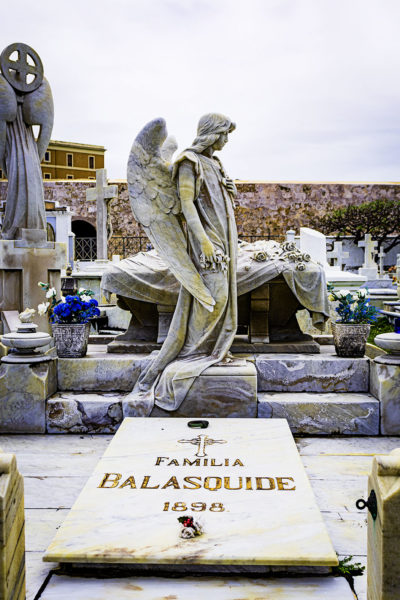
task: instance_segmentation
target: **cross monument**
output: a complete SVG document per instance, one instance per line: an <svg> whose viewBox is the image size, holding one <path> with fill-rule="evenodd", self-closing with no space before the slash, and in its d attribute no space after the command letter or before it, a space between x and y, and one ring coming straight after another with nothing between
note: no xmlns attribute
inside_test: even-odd
<svg viewBox="0 0 400 600"><path fill-rule="evenodd" d="M97 259L107 260L108 256L107 249L107 244L109 237L107 229L108 221L108 206L111 200L118 197L118 185L107 185L107 173L106 169L96 169L96 187L87 189L86 192L86 197L87 201L96 201L96 207L97 211L96 222L97 230L96 234L97 242Z"/></svg>
<svg viewBox="0 0 400 600"><path fill-rule="evenodd" d="M359 270L359 274L366 276L370 280L376 279L378 275L378 271L377 266L374 260L374 257L377 253L376 246L377 248L377 242L372 240L371 234L365 234L365 237L363 241L358 242L358 246L364 249L364 261L363 265Z"/></svg>
<svg viewBox="0 0 400 600"><path fill-rule="evenodd" d="M333 260L334 266L342 270L344 265L344 259L349 257L349 252L344 252L343 247L343 243L339 241L335 241L334 246L332 251L327 252L327 257Z"/></svg>

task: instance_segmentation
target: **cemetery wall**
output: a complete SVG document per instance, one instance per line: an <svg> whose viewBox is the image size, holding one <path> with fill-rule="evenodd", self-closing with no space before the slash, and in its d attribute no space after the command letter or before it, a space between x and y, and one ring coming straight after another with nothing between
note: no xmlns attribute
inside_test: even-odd
<svg viewBox="0 0 400 600"><path fill-rule="evenodd" d="M246 236L281 236L289 229L295 229L297 233L300 226L309 226L312 215L325 213L335 208L349 204L359 204L379 198L386 199L400 199L400 184L390 183L279 183L238 181L237 185L238 191L238 205L236 213L239 235ZM96 203L86 201L86 189L94 186L94 182L86 180L52 180L44 181L45 199L59 201L61 206L70 206L74 215L73 219L82 219L96 225ZM113 202L111 210L114 235L133 236L144 235L131 213L126 181L121 180L113 181L108 182L119 186L119 198ZM5 199L7 182L0 182L0 202Z"/></svg>

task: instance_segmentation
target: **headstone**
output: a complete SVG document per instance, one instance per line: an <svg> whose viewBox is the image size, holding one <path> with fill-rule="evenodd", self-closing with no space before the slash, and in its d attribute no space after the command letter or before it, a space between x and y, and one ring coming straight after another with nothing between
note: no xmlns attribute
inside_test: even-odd
<svg viewBox="0 0 400 600"><path fill-rule="evenodd" d="M107 185L107 173L106 169L96 169L96 188L91 188L86 190L86 199L89 201L96 201L96 206L97 214L96 218L97 236L97 259L103 260L107 260L107 243L110 236L108 229L110 228L110 223L108 210L108 206L111 200L117 198L118 194L118 185Z"/></svg>
<svg viewBox="0 0 400 600"><path fill-rule="evenodd" d="M287 229L285 238L287 242L295 242L295 230L288 230Z"/></svg>
<svg viewBox="0 0 400 600"><path fill-rule="evenodd" d="M363 241L358 242L358 246L364 249L364 261L363 265L359 270L359 274L367 277L368 280L372 280L377 279L378 275L378 271L377 266L374 260L376 253L377 242L372 240L371 234L366 234Z"/></svg>
<svg viewBox="0 0 400 600"><path fill-rule="evenodd" d="M398 600L400 587L400 555L399 551L400 539L400 448L392 451L390 455L384 456L376 456L373 460L372 469L369 479L368 489L370 510L368 516L368 537L367 600ZM376 502L374 507L374 498Z"/></svg>
<svg viewBox="0 0 400 600"><path fill-rule="evenodd" d="M23 479L17 469L15 455L2 452L0 448L0 600L25 600L25 537L24 514Z"/></svg>
<svg viewBox="0 0 400 600"><path fill-rule="evenodd" d="M65 563L111 563L121 568L130 564L158 564L265 565L281 565L328 566L337 564L337 558L326 530L286 420L211 419L207 420L126 418L106 451L44 556L44 560ZM201 523L203 534L191 539L183 539L178 517L190 515ZM205 428L193 428L189 425L209 425Z"/></svg>
<svg viewBox="0 0 400 600"><path fill-rule="evenodd" d="M384 267L384 259L386 255L386 253L383 248L382 246L378 254L379 260L379 275L380 279L389 279L388 275L385 274Z"/></svg>
<svg viewBox="0 0 400 600"><path fill-rule="evenodd" d="M342 270L345 265L344 259L349 258L350 255L349 252L344 252L343 247L343 242L339 241L335 241L334 246L332 251L327 252L327 256L329 259L333 259L333 266L338 268L338 269Z"/></svg>

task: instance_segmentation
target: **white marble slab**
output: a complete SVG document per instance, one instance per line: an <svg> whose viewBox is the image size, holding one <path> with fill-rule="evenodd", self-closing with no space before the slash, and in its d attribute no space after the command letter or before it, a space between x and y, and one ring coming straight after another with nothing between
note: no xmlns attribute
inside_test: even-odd
<svg viewBox="0 0 400 600"><path fill-rule="evenodd" d="M346 580L341 577L328 577L292 579L288 578L270 579L251 579L230 577L222 578L188 578L182 579L154 578L150 577L101 580L94 580L53 575L48 585L41 596L41 600L108 600L112 599L125 600L186 600L190 598L197 600L233 600L244 599L305 600L354 600L354 596Z"/></svg>
<svg viewBox="0 0 400 600"><path fill-rule="evenodd" d="M276 565L336 565L337 558L329 538L286 420L280 419L257 421L250 419L209 419L208 429L189 429L187 419L153 419L127 418L122 424L47 551L43 560L59 562L91 563L210 564ZM201 519L204 529L203 536L185 540L179 537L180 527L177 518L190 513ZM194 510L205 507L200 513Z"/></svg>

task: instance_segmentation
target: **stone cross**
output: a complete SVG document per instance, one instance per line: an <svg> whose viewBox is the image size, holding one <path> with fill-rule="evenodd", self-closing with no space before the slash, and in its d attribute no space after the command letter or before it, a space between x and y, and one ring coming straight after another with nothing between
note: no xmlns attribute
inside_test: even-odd
<svg viewBox="0 0 400 600"><path fill-rule="evenodd" d="M215 444L220 443L226 443L226 440L216 440L209 438L207 435L201 434L195 438L188 440L179 440L179 443L187 443L198 446L195 456L199 457L203 457L207 456L205 450L206 446Z"/></svg>
<svg viewBox="0 0 400 600"><path fill-rule="evenodd" d="M372 240L371 234L366 234L363 241L358 242L358 246L364 249L364 261L363 268L375 268L376 264L373 257L377 254L376 248L377 246L377 242Z"/></svg>
<svg viewBox="0 0 400 600"><path fill-rule="evenodd" d="M384 276L384 258L386 254L386 253L383 248L382 246L378 254L379 260L379 272L380 278L383 278Z"/></svg>
<svg viewBox="0 0 400 600"><path fill-rule="evenodd" d="M332 251L327 252L327 257L333 259L334 266L335 266L342 270L344 263L344 259L349 257L349 252L343 252L343 243L339 241L335 241L334 246Z"/></svg>
<svg viewBox="0 0 400 600"><path fill-rule="evenodd" d="M106 169L96 169L96 188L91 188L86 190L86 197L87 201L96 201L97 217L96 215L97 235L97 258L100 259L106 260L108 256L107 249L107 244L109 237L107 229L108 223L108 205L111 200L118 197L118 185L107 185L107 174Z"/></svg>

